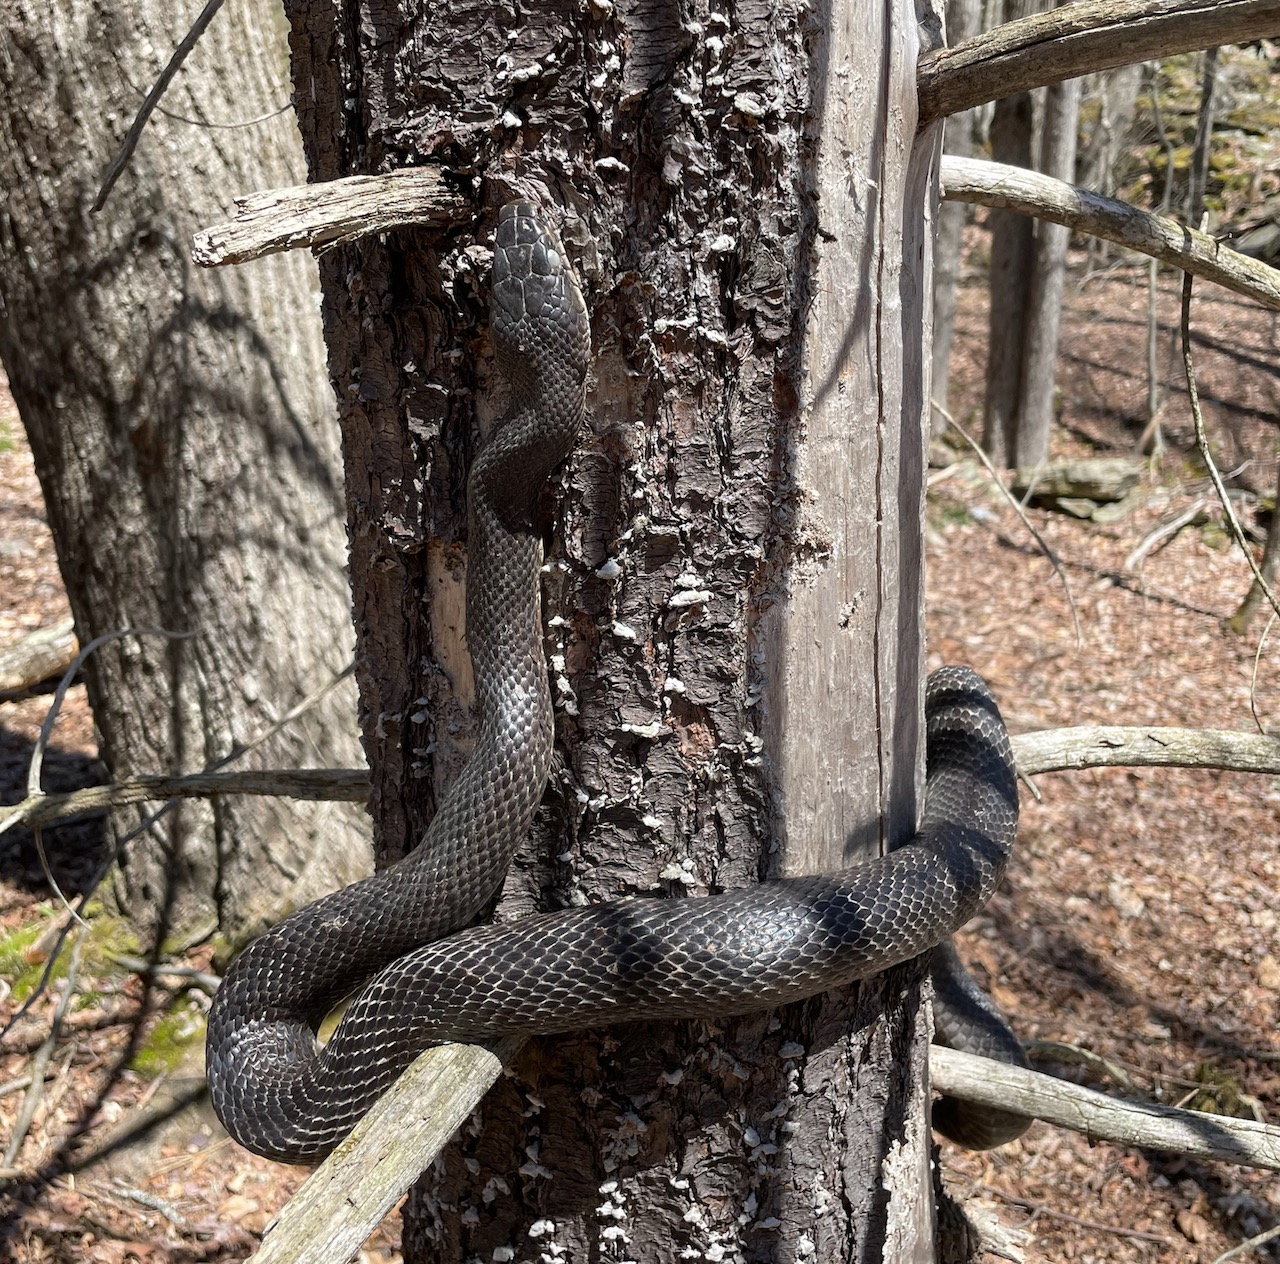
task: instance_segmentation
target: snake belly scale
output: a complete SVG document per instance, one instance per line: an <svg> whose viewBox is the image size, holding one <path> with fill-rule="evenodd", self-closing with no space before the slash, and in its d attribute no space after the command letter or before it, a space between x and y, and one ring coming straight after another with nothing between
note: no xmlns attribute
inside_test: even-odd
<svg viewBox="0 0 1280 1264"><path fill-rule="evenodd" d="M444 800L417 848L395 865L307 906L259 938L229 967L209 1016L207 1074L216 1111L234 1137L255 1152L284 1161L313 1162L331 1150L421 1050L447 1040L484 1041L510 1032L551 1033L624 1021L734 1015L775 1006L862 978L935 948L986 903L1003 873L1017 827L1017 791L1008 739L990 690L967 668L943 668L926 685L927 782L919 831L890 855L836 873L788 879L704 898L633 900L537 915L516 923L463 930L494 897L543 793L552 753L553 719L539 618L540 541L534 524L537 499L555 467L567 456L583 418L589 339L586 309L562 247L530 204L517 201L502 208L495 239L491 330L495 356L512 393L511 413L473 463L468 484L467 638L475 670L479 734L474 755ZM361 984L365 985L323 1048L313 1034L324 1016Z"/></svg>

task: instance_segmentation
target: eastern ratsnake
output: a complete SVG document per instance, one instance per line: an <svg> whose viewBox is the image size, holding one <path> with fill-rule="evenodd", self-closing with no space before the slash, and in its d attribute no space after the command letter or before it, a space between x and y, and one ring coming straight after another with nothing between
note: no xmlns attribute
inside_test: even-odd
<svg viewBox="0 0 1280 1264"><path fill-rule="evenodd" d="M623 1021L719 1016L770 1008L860 979L935 948L987 903L1002 874L1017 828L1017 789L1008 739L994 699L981 679L965 668L943 668L927 684L927 789L918 831L905 845L882 858L833 874L787 879L707 898L626 901L544 914L510 925L464 928L493 898L541 798L552 758L553 718L539 617L540 539L535 527L535 506L548 477L569 452L583 417L590 338L586 310L563 249L530 204L516 201L500 211L493 265L492 340L499 367L510 384L514 410L472 465L468 486L467 638L474 665L480 726L476 752L442 803L419 846L396 865L313 903L257 939L228 969L208 1019L207 1072L216 1111L235 1139L263 1156L312 1163L333 1148L418 1053L435 1042L487 1040L510 1031L548 1033ZM933 963L942 1008L958 1011L948 1041L991 1053L992 1030L1007 1059L1021 1056L1015 1038L1002 1035L943 947ZM995 1118L943 1099L934 1122L968 1144L995 1145L1025 1126L1017 1117ZM370 978L323 1049L314 1038L318 1023L352 990Z"/></svg>

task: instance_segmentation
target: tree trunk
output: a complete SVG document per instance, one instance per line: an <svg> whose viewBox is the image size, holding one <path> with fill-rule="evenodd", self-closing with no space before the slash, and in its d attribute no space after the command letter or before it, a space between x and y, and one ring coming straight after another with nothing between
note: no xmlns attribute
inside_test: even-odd
<svg viewBox="0 0 1280 1264"><path fill-rule="evenodd" d="M1026 327L1030 280L1034 261L1034 224L1030 218L1009 210L992 210L988 217L991 240L989 279L990 300L987 374L984 401L983 445L997 466L1016 465L1017 409L1021 383L1023 334ZM990 130L993 160L1021 167L1031 167L1034 103L1030 92L997 101Z"/></svg>
<svg viewBox="0 0 1280 1264"><path fill-rule="evenodd" d="M954 330L957 290L963 262L963 230L969 216L969 207L959 203L946 203L939 208L937 236L934 253L932 386L930 398L948 410L949 362ZM953 46L980 33L982 13L982 0L948 0L946 7L946 44ZM973 155L977 111L968 111L946 119L943 143L945 152L964 157ZM933 413L933 432L938 433L946 423L942 411Z"/></svg>
<svg viewBox="0 0 1280 1264"><path fill-rule="evenodd" d="M1016 444L1012 463L1020 468L1034 467L1047 459L1055 408L1058 341L1070 229L1042 220L1034 222L1034 249L1031 283L1022 341L1022 362L1019 386ZM1067 182L1074 181L1081 82L1074 78L1048 87L1039 171Z"/></svg>
<svg viewBox="0 0 1280 1264"><path fill-rule="evenodd" d="M983 445L997 465L1016 466L1024 357L1024 339L1031 317L1032 283L1035 261L1035 225L1028 217L1002 209L987 216L991 236L988 362L984 406ZM995 103L990 132L992 158L999 163L1032 168L1043 130L1045 89L1010 96ZM1002 20L1007 23L1026 18L1052 7L1052 0L1003 0Z"/></svg>
<svg viewBox="0 0 1280 1264"><path fill-rule="evenodd" d="M1081 186L1112 197L1117 187L1117 171L1133 121L1144 72L1143 64L1139 63L1086 77L1085 99L1096 98L1097 113L1081 150L1078 165L1078 181Z"/></svg>
<svg viewBox="0 0 1280 1264"><path fill-rule="evenodd" d="M281 23L266 0L229 6L198 44L165 101L151 122L103 214L89 214L101 177L150 85L193 17L160 0L45 3L20 0L0 20L0 184L0 352L33 452L81 642L120 627L157 627L194 634L188 641L135 636L100 648L85 667L103 757L114 776L199 770L263 730L350 661L351 640L337 446L308 260L280 258L219 275L197 274L189 262L192 230L224 216L232 192L298 181L300 161L296 128L287 114L228 131L220 127L276 112L289 99ZM219 926L235 940L368 866L364 814L349 806L228 799L178 805L124 852L116 898L139 925L186 938ZM352 691L341 688L239 766L344 765L359 761ZM118 814L117 833L137 821L138 810Z"/></svg>
<svg viewBox="0 0 1280 1264"><path fill-rule="evenodd" d="M920 747L922 481L934 136L915 140L916 11L906 5L837 7L824 26L797 2L718 12L627 0L582 8L426 5L413 23L382 6L291 1L296 97L314 180L434 161L475 177L476 221L454 234L390 233L321 257L327 337L343 422L364 727L380 860L412 846L465 753L469 680L457 623L465 561L464 470L493 417L486 346L487 277L477 254L501 203L518 192L547 207L579 269L593 314L595 364L589 428L566 470L543 596L561 758L532 833L508 879L498 918L629 895L683 897L872 856L913 829ZM742 1020L621 1027L535 1042L413 1194L406 1215L407 1260L684 1259L932 1259L921 968L916 962L858 988Z"/></svg>

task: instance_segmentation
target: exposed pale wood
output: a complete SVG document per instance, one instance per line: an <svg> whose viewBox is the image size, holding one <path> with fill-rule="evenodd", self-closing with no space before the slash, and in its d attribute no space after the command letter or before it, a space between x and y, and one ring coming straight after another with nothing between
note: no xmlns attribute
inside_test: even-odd
<svg viewBox="0 0 1280 1264"><path fill-rule="evenodd" d="M1141 767L1198 767L1254 773L1280 773L1280 738L1240 731L1151 726L1083 726L1019 734L1010 739L1019 769L1024 775L1110 766Z"/></svg>
<svg viewBox="0 0 1280 1264"><path fill-rule="evenodd" d="M934 1045L928 1062L934 1090L975 1103L1012 1111L1084 1134L1092 1140L1106 1140L1125 1145L1192 1155L1272 1170L1280 1170L1280 1128L1253 1121L1116 1098L1042 1074Z"/></svg>
<svg viewBox="0 0 1280 1264"><path fill-rule="evenodd" d="M20 803L0 809L0 833L18 823L42 823L129 804L181 797L206 798L221 795L251 795L284 797L298 800L364 802L370 790L367 769L267 769L236 772L200 773L181 776L142 776L126 781L64 793L49 793L29 797Z"/></svg>
<svg viewBox="0 0 1280 1264"><path fill-rule="evenodd" d="M492 1047L454 1044L435 1047L424 1052L289 1201L266 1231L261 1247L251 1258L259 1264L342 1264L353 1257L366 1239L470 1115L496 1079L524 1045L524 1038L510 1037Z"/></svg>
<svg viewBox="0 0 1280 1264"><path fill-rule="evenodd" d="M1077 0L1040 15L1007 24L921 59L918 75L921 124L1012 94L1072 77L1178 53L1277 35L1280 30L1280 0Z"/></svg>
<svg viewBox="0 0 1280 1264"><path fill-rule="evenodd" d="M78 648L72 619L68 618L56 624L36 630L15 643L0 650L0 692L13 692L28 689L66 670L77 654Z"/></svg>
<svg viewBox="0 0 1280 1264"><path fill-rule="evenodd" d="M1010 209L1101 237L1211 281L1273 309L1280 310L1280 270L1235 251L1200 232L1163 217L1150 214L1131 205L1025 169L980 160L943 155L941 167L943 198Z"/></svg>
<svg viewBox="0 0 1280 1264"><path fill-rule="evenodd" d="M235 218L194 234L192 257L204 268L235 264L282 251L349 241L368 234L411 225L445 227L465 216L469 204L447 185L439 167L405 168L376 176L355 176L321 183L256 192L235 198Z"/></svg>

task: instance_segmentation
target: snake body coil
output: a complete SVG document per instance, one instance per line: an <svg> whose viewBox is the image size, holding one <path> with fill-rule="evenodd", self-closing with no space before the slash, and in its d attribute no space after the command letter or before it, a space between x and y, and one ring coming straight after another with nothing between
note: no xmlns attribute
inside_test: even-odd
<svg viewBox="0 0 1280 1264"><path fill-rule="evenodd" d="M934 948L985 904L1002 874L1017 827L1017 793L1007 735L987 686L967 669L948 668L931 676L927 690L927 789L919 831L889 856L833 874L790 879L701 899L636 900L538 915L515 924L462 930L494 896L542 795L552 751L553 721L539 621L539 541L533 529L535 503L549 475L568 453L582 419L589 340L585 308L562 249L527 203L502 209L495 242L492 335L500 368L510 383L515 409L474 463L470 477L467 636L475 671L480 728L476 751L415 850L394 866L304 908L253 943L229 969L210 1013L207 1065L214 1106L229 1131L252 1151L284 1161L312 1162L332 1149L419 1052L442 1040L486 1040L508 1032L548 1033L623 1021L737 1014L772 1007L862 978ZM314 1028L338 1002L369 978L326 1046L318 1048Z"/></svg>

